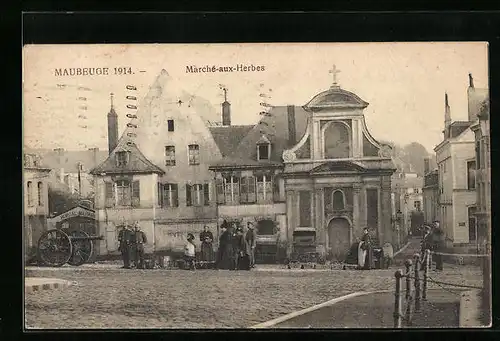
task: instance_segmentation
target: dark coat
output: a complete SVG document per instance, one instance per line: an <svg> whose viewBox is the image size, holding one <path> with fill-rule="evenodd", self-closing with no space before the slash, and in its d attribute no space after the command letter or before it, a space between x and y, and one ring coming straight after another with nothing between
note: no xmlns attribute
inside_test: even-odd
<svg viewBox="0 0 500 341"><path fill-rule="evenodd" d="M202 231L200 234L200 240L202 243L207 241L206 240L207 238L209 243L213 242L213 236L212 232L208 231Z"/></svg>
<svg viewBox="0 0 500 341"><path fill-rule="evenodd" d="M233 250L236 253L242 252L247 253L247 243L246 243L244 235L241 233L235 233L232 238Z"/></svg>

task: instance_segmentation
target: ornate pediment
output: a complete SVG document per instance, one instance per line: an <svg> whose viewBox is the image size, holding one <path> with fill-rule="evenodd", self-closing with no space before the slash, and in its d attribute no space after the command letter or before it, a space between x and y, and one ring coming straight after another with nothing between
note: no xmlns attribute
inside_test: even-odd
<svg viewBox="0 0 500 341"><path fill-rule="evenodd" d="M316 167L309 172L312 174L316 173L335 172L361 172L365 171L365 168L354 163L347 161L339 161L335 162L328 162Z"/></svg>

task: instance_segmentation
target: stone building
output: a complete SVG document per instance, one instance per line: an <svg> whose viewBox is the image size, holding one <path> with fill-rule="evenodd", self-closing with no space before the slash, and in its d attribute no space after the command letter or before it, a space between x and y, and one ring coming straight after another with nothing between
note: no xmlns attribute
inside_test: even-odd
<svg viewBox="0 0 500 341"><path fill-rule="evenodd" d="M130 119L127 128L118 141L110 141L110 145L115 146L105 161L92 170L96 187L95 208L100 234L105 235L105 240L101 242L100 250L101 254L118 253L118 231L121 224L138 221L149 241L145 246L146 252L170 250L181 252L187 233L192 233L197 236L206 224L217 235L217 216L214 192L214 178L208 167L209 160L222 156L203 118L204 111L210 108L196 107L180 99L185 95L164 69L151 87L136 113L126 115ZM108 131L115 132L118 117L112 104L108 120ZM108 138L112 139L119 134L111 133Z"/></svg>
<svg viewBox="0 0 500 341"><path fill-rule="evenodd" d="M333 259L343 260L351 244L361 236L363 227L368 227L377 242L394 242L394 235L391 223L391 176L395 169L390 153L390 147L380 145L367 130L363 113L368 104L353 93L342 89L335 82L331 88L318 94L302 107L291 106L275 107L254 127L223 127L212 130L215 136L225 130L230 138L220 138L218 144L224 156L210 167L216 172L219 212L225 217L257 222L261 226L266 226L266 234L279 241L288 255L303 248L322 253ZM231 129L241 129L240 137L236 138ZM239 140L234 149L232 139ZM234 193L240 194L235 200Z"/></svg>
<svg viewBox="0 0 500 341"><path fill-rule="evenodd" d="M482 104L480 113L477 117L476 121L471 127L475 135L476 171L475 169L476 187L476 212L478 245L484 252L485 244L489 241L488 231L491 230L491 170L489 133L490 129L489 112L489 100L487 97Z"/></svg>
<svg viewBox="0 0 500 341"><path fill-rule="evenodd" d="M47 217L49 213L48 204L48 180L51 169L43 166L41 162L41 158L35 154L24 154L23 180L24 222L24 230L25 254L28 254L33 247L36 247L38 240L42 233L47 230Z"/></svg>
<svg viewBox="0 0 500 341"><path fill-rule="evenodd" d="M452 122L448 97L445 93L445 127L443 132L444 138L442 142L434 148L438 165L439 191L439 220L447 235L447 241L449 245L477 244L476 207L476 186L475 173L476 167L475 136L470 127L476 119L481 105L488 93L486 89L475 89L472 77L469 73L468 103L468 121L458 121Z"/></svg>
<svg viewBox="0 0 500 341"><path fill-rule="evenodd" d="M52 169L50 183L52 189L58 190L67 193L78 195L83 198L92 198L94 191L93 176L88 172L106 159L108 152L100 150L97 148L90 148L87 150L82 150L74 151L61 148L57 148L53 150L33 149L28 149L28 151L39 155L43 161L44 167ZM49 212L52 213L63 213L61 212Z"/></svg>

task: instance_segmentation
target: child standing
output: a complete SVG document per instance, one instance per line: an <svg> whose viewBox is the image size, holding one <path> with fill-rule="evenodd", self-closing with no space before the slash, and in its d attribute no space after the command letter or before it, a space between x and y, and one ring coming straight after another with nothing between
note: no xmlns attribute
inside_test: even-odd
<svg viewBox="0 0 500 341"><path fill-rule="evenodd" d="M195 253L194 236L190 232L187 237L187 241L185 245L184 252L185 259L186 263L186 268L188 269L195 270Z"/></svg>

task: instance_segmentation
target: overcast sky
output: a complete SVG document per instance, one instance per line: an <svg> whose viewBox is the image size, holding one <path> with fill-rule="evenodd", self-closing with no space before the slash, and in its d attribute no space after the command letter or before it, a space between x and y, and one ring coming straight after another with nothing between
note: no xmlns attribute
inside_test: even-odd
<svg viewBox="0 0 500 341"><path fill-rule="evenodd" d="M316 94L328 88L333 80L329 71L334 63L341 72L336 76L340 86L370 103L365 112L368 129L376 139L393 141L399 144L406 144L415 141L424 145L430 152L441 140L444 121L444 92L448 92L453 120L467 120L468 72L472 73L476 88L488 88L487 44L475 43L362 43L340 44L297 44L137 45L46 45L30 46L24 49L24 145L34 148L64 148L68 150L78 150L92 147L107 148L106 116L110 105L109 93L114 92L115 107L119 116L120 134L127 122L125 104L126 84L138 87L138 97L142 98L161 70L165 69L184 91L209 100L219 113L223 96L218 84L224 84L228 89L228 98L232 105L232 124L254 124L258 122L262 99L259 95L264 88L271 96L269 103L275 105L303 105ZM186 73L186 66L235 66L238 64L264 66L265 71L216 73ZM110 74L106 76L56 76L54 69L75 67L109 67ZM113 75L113 67L131 67L134 75Z"/></svg>

